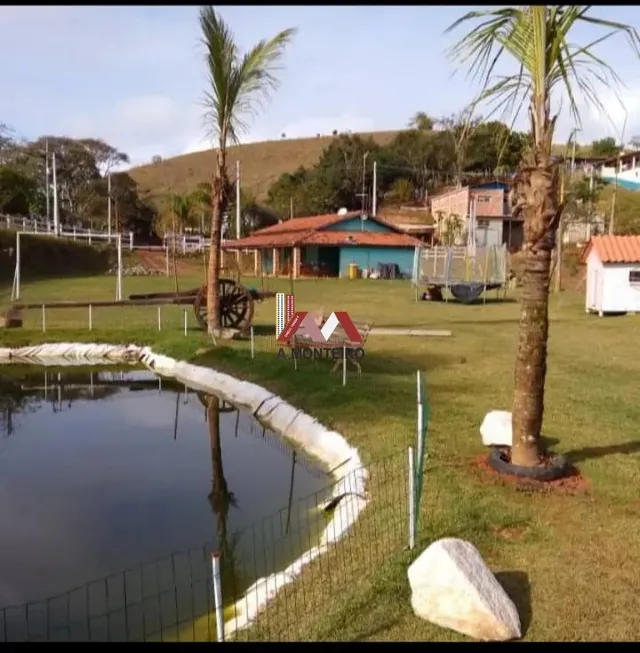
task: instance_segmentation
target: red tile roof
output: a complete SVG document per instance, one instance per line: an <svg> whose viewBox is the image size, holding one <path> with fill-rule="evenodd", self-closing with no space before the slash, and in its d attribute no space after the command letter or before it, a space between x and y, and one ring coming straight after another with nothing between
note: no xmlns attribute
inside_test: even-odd
<svg viewBox="0 0 640 653"><path fill-rule="evenodd" d="M369 246L406 247L413 247L421 245L420 241L402 233L377 232L363 231L318 231L305 238L302 245L323 245L346 246L350 245Z"/></svg>
<svg viewBox="0 0 640 653"><path fill-rule="evenodd" d="M629 236L601 235L592 237L583 254L584 262L592 249L596 252L602 263L640 263L640 236Z"/></svg>
<svg viewBox="0 0 640 653"><path fill-rule="evenodd" d="M376 246L399 247L413 247L421 245L420 241L402 233L358 231L317 231L309 230L305 232L299 232L276 234L255 234L239 241L229 241L222 246L226 249L244 249L317 245L322 246Z"/></svg>
<svg viewBox="0 0 640 653"><path fill-rule="evenodd" d="M289 219L254 232L253 236L267 234L272 234L290 232L297 232L322 229L344 220L361 215L359 211L353 211L342 215L335 213Z"/></svg>
<svg viewBox="0 0 640 653"><path fill-rule="evenodd" d="M399 231L398 227L388 223L383 219L376 217L376 221L389 227L394 232L346 231L324 231L327 227L360 215L359 211L341 215L333 214L291 219L260 230L249 236L236 241L228 241L222 245L224 249L244 249L314 245L333 246L353 245L358 246L413 247L420 245L419 241Z"/></svg>

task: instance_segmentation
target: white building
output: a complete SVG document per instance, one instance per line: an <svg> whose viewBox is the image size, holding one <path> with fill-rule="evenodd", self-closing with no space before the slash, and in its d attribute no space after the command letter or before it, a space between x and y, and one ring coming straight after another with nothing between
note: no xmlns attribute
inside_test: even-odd
<svg viewBox="0 0 640 653"><path fill-rule="evenodd" d="M584 252L587 268L586 293L586 312L596 312L601 316L606 313L629 313L640 312L640 236L625 236L604 235L592 237Z"/></svg>
<svg viewBox="0 0 640 653"><path fill-rule="evenodd" d="M640 151L632 151L615 156L608 159L603 162L600 167L599 173L602 180L611 183L617 183L621 187L631 190L640 191Z"/></svg>

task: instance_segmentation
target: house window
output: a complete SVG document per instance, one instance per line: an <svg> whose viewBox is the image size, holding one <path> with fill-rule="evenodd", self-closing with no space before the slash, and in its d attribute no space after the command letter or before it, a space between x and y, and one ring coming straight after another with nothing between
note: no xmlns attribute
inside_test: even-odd
<svg viewBox="0 0 640 653"><path fill-rule="evenodd" d="M630 270L629 275L629 282L632 284L636 284L640 285L640 269L633 269L635 270Z"/></svg>
<svg viewBox="0 0 640 653"><path fill-rule="evenodd" d="M489 227L489 220L484 219L480 219L477 221L477 225L479 228L486 229Z"/></svg>
<svg viewBox="0 0 640 653"><path fill-rule="evenodd" d="M478 203L489 203L491 200L490 196L482 195L480 195L476 197L477 204Z"/></svg>

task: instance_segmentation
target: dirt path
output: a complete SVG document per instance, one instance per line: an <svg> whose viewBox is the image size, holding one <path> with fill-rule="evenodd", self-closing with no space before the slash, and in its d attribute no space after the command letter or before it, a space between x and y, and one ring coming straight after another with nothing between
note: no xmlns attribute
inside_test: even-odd
<svg viewBox="0 0 640 653"><path fill-rule="evenodd" d="M166 260L164 251L145 249L138 249L134 251L140 263L150 270L158 270L164 272L166 269ZM178 275L193 275L202 272L202 265L190 260L189 262L178 259L177 264L177 271ZM169 267L169 273L173 275L173 262L170 258Z"/></svg>

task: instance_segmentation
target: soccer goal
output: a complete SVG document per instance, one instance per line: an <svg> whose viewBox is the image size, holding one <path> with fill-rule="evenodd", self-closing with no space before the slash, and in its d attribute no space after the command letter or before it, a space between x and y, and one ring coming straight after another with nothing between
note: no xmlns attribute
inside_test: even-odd
<svg viewBox="0 0 640 653"><path fill-rule="evenodd" d="M117 267L116 278L115 301L122 301L122 278L123 274L122 255L122 234L77 234L72 237L66 236L61 236L54 233L47 234L43 233L36 233L24 231L17 231L16 236L14 277L13 281L11 297L12 302L20 300L22 270L21 249L24 238L35 237L41 238L48 237L66 240L64 241L73 240L75 241L92 239L88 242L99 240L107 240L115 243L117 251Z"/></svg>

